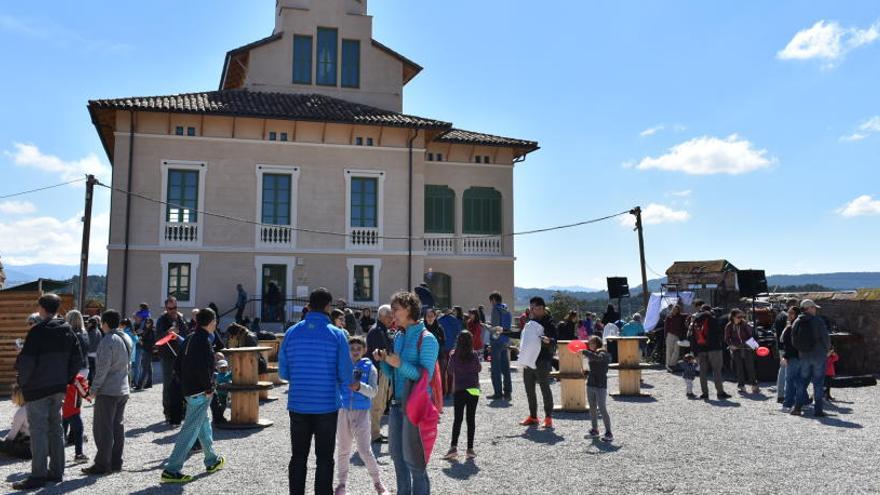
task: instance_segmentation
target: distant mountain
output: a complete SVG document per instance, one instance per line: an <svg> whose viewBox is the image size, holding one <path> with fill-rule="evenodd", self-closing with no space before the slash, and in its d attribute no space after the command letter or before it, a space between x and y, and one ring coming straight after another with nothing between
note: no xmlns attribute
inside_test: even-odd
<svg viewBox="0 0 880 495"><path fill-rule="evenodd" d="M30 282L40 278L56 280L67 280L79 274L79 265L40 264L24 265L14 265L4 264L4 268L7 278L7 286ZM89 275L105 275L107 266L104 264L89 265Z"/></svg>
<svg viewBox="0 0 880 495"><path fill-rule="evenodd" d="M551 290L557 290L571 292L597 292L601 290L599 289L590 288L582 286L551 286L546 289Z"/></svg>
<svg viewBox="0 0 880 495"><path fill-rule="evenodd" d="M839 273L791 275L772 275L767 277L769 290L773 291L775 287L805 286L811 284L827 287L836 290L852 290L864 288L880 288L880 272L841 272ZM536 296L542 297L549 302L556 291L563 292L577 299L586 300L608 300L608 291L586 290L567 290L563 287L535 288L527 288L515 287L515 297L517 306L526 306L530 298ZM661 288L661 284L666 283L666 277L648 280L648 287L651 292L658 292ZM641 293L641 284L633 286L631 280L630 295L635 296Z"/></svg>

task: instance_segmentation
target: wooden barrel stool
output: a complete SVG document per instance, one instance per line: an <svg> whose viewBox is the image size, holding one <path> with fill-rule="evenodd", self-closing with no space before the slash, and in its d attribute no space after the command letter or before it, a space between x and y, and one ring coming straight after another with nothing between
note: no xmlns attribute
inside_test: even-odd
<svg viewBox="0 0 880 495"><path fill-rule="evenodd" d="M579 353L573 353L568 347L569 341L558 341L559 372L551 372L549 376L560 379L562 404L554 406L554 410L565 412L588 412L587 404L585 379L587 375L583 367L583 356Z"/></svg>
<svg viewBox="0 0 880 495"><path fill-rule="evenodd" d="M250 347L246 348L231 348L223 351L229 361L232 372L232 383L220 385L219 389L229 391L231 404L231 420L216 426L225 429L239 429L262 428L271 426L273 422L259 417L260 392L269 390L274 387L271 382L259 380L258 367L258 359L259 353L270 348L258 347Z"/></svg>

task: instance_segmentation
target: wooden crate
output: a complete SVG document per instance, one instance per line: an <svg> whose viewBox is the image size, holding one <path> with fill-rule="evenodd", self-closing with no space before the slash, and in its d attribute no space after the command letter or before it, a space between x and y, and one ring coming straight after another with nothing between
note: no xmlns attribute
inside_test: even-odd
<svg viewBox="0 0 880 495"><path fill-rule="evenodd" d="M36 311L36 303L42 293L35 291L33 292L0 292L0 396L8 396L16 379L16 373L14 367L18 351L15 343L16 339L25 339L29 330L26 324L27 317ZM72 294L60 295L62 303L58 314L62 315L75 306Z"/></svg>

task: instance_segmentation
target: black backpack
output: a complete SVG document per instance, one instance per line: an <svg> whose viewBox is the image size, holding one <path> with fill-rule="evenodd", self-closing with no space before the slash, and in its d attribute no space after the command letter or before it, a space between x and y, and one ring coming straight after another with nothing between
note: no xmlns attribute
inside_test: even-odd
<svg viewBox="0 0 880 495"><path fill-rule="evenodd" d="M800 316L794 323L792 329L792 345L800 352L811 352L816 348L818 337L816 334L815 325L813 322L809 322L804 316Z"/></svg>

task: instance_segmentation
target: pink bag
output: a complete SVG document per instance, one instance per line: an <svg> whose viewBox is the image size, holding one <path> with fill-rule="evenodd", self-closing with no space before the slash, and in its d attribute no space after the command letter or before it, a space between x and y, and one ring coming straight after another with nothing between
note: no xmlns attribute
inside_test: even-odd
<svg viewBox="0 0 880 495"><path fill-rule="evenodd" d="M579 341L580 340L587 340L589 337L589 333L588 335L586 327L584 324L580 324L577 328L577 333Z"/></svg>
<svg viewBox="0 0 880 495"><path fill-rule="evenodd" d="M432 396L428 394L428 374L426 370L422 370L421 376L410 391L406 405L406 415L410 422L418 428L424 452L425 464L429 461L438 434L439 412L434 403Z"/></svg>

